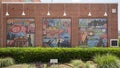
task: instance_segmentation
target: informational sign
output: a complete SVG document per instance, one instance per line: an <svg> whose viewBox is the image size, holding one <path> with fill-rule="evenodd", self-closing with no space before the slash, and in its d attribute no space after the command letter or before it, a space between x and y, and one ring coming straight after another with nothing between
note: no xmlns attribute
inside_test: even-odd
<svg viewBox="0 0 120 68"><path fill-rule="evenodd" d="M50 59L50 63L54 63L52 64L58 63L58 59Z"/></svg>

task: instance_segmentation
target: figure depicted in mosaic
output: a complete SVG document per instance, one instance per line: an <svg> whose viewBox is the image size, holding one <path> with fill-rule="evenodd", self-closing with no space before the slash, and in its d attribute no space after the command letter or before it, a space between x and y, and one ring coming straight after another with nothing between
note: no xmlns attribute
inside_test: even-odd
<svg viewBox="0 0 120 68"><path fill-rule="evenodd" d="M79 19L79 45L82 46L94 47L97 46L95 47L100 47L107 46L107 19L97 18L95 19Z"/></svg>
<svg viewBox="0 0 120 68"><path fill-rule="evenodd" d="M43 19L43 44L44 46L57 47L70 47L71 33L71 19Z"/></svg>
<svg viewBox="0 0 120 68"><path fill-rule="evenodd" d="M16 19L8 19L7 22L7 46L13 47L11 46L15 47L19 47L22 46L20 47L25 46L34 46L34 40L35 28L35 24L34 19L27 19L29 18L25 19L18 19L14 18Z"/></svg>

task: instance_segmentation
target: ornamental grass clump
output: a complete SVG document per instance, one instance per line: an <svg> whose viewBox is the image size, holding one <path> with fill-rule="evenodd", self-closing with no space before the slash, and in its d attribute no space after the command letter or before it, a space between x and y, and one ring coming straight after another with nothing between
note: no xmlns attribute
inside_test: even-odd
<svg viewBox="0 0 120 68"><path fill-rule="evenodd" d="M96 68L96 64L92 61L88 61L85 63L85 67L83 68Z"/></svg>
<svg viewBox="0 0 120 68"><path fill-rule="evenodd" d="M0 67L6 67L14 64L15 62L13 58L7 57L9 58L0 58Z"/></svg>
<svg viewBox="0 0 120 68"><path fill-rule="evenodd" d="M110 54L105 54L107 55L96 55L94 58L94 62L97 64L97 68L120 68L120 62L119 58L115 56Z"/></svg>
<svg viewBox="0 0 120 68"><path fill-rule="evenodd" d="M80 60L72 60L71 63L73 67L74 68L80 68L84 66L84 62Z"/></svg>

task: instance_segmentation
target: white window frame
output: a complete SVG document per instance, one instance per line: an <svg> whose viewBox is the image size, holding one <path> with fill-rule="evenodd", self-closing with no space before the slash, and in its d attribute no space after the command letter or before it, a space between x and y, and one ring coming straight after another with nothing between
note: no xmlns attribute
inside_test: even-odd
<svg viewBox="0 0 120 68"><path fill-rule="evenodd" d="M118 44L118 39L110 39L110 47L119 47ZM112 46L112 41L117 41L117 46Z"/></svg>

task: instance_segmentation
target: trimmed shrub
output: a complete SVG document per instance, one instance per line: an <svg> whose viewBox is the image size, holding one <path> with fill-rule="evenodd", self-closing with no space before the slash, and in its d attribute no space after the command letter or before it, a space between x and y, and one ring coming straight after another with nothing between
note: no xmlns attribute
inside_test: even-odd
<svg viewBox="0 0 120 68"><path fill-rule="evenodd" d="M101 55L103 56L99 55L95 56L94 60L97 64L97 68L120 68L120 61L118 57L108 54L104 55Z"/></svg>
<svg viewBox="0 0 120 68"><path fill-rule="evenodd" d="M98 54L103 55L108 53L113 54L118 57L120 57L120 48L42 48L36 47L38 48L27 47L17 48L13 47L15 48L0 48L0 57L11 57L15 59L16 63L24 63L39 62L49 62L50 59L58 59L60 63L61 62L70 62L72 60L76 59L80 59L84 61L92 60L95 55Z"/></svg>
<svg viewBox="0 0 120 68"><path fill-rule="evenodd" d="M119 48L120 46L120 37L118 38L119 40Z"/></svg>
<svg viewBox="0 0 120 68"><path fill-rule="evenodd" d="M0 58L0 67L4 67L9 66L14 64L15 62L13 58L7 57L9 58Z"/></svg>

